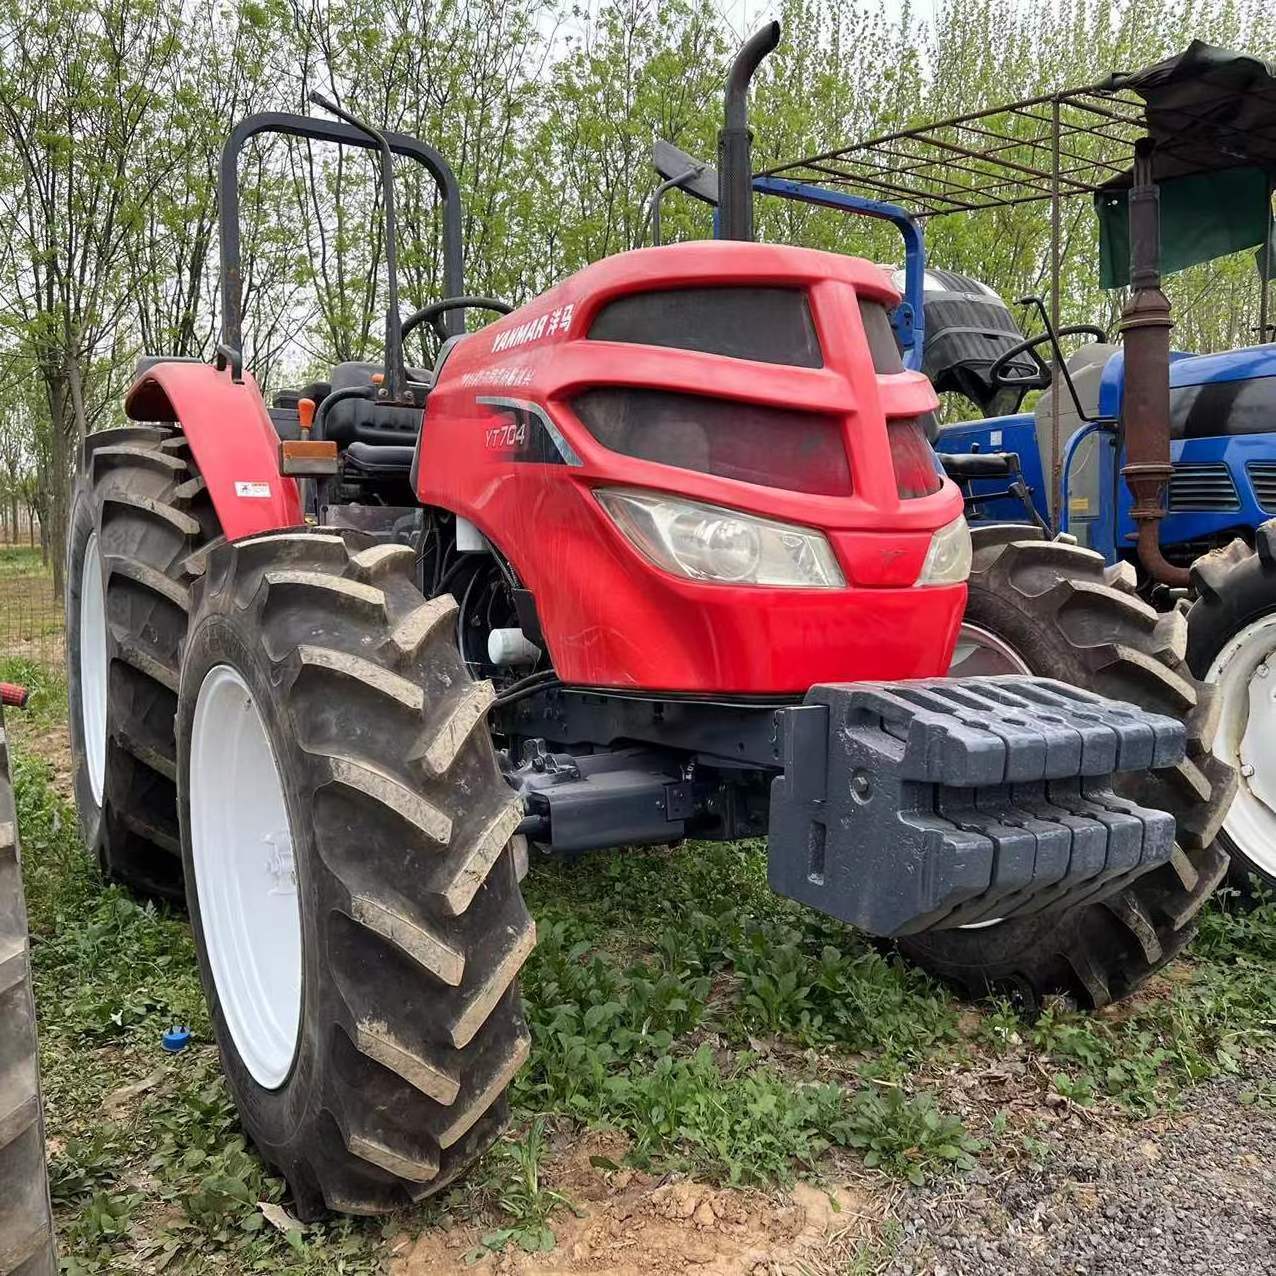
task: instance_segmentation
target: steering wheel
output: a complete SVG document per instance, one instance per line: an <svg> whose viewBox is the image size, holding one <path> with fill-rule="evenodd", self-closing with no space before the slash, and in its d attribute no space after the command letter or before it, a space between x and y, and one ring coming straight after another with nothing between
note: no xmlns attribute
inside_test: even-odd
<svg viewBox="0 0 1276 1276"><path fill-rule="evenodd" d="M1047 332L1020 342L1006 350L990 367L988 375L991 382L996 385L1025 391L1048 388L1052 384L1053 376L1049 366L1038 353L1038 348L1068 336L1087 335L1100 342L1106 341L1107 334L1105 330L1094 325L1080 324L1062 327L1055 333ZM1032 359L1037 369L1035 373L1022 376L1007 375L1006 367L1012 360L1026 353Z"/></svg>
<svg viewBox="0 0 1276 1276"><path fill-rule="evenodd" d="M412 313L401 325L401 334L405 339L410 332L424 322L430 323L441 342L447 340L449 334L445 331L439 321L442 315L452 310L470 308L487 310L502 315L512 313L513 306L499 299L477 296L460 296L445 299L429 304Z"/></svg>

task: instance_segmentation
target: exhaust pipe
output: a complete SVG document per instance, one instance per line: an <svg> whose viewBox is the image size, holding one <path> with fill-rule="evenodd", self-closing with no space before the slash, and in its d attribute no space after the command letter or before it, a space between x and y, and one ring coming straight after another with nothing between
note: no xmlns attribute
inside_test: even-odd
<svg viewBox="0 0 1276 1276"><path fill-rule="evenodd" d="M751 135L748 125L748 88L753 75L764 58L777 47L781 31L780 22L772 21L754 33L738 53L729 75L725 98L725 121L718 138L718 164L720 180L720 238L748 241L753 239Z"/></svg>
<svg viewBox="0 0 1276 1276"><path fill-rule="evenodd" d="M1159 191L1152 177L1153 141L1145 137L1136 142L1133 182L1128 201L1131 291L1120 324L1126 360L1123 413L1127 462L1121 471L1133 498L1131 515L1137 526L1137 556L1154 581L1173 587L1187 587L1190 571L1169 563L1159 547L1159 523L1165 513L1165 491L1172 474L1169 440L1170 397L1169 390L1170 332L1173 326L1170 304L1161 287L1160 264Z"/></svg>

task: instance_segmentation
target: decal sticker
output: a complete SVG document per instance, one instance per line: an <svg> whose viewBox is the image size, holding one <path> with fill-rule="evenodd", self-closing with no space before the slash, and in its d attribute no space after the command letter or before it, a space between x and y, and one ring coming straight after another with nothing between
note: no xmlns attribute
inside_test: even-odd
<svg viewBox="0 0 1276 1276"><path fill-rule="evenodd" d="M462 386L475 387L484 385L505 387L529 385L533 378L533 368L516 365L498 365L466 373L460 378Z"/></svg>
<svg viewBox="0 0 1276 1276"><path fill-rule="evenodd" d="M994 447L998 447L1002 445L1003 433L1000 429L990 431L989 440L989 446Z"/></svg>
<svg viewBox="0 0 1276 1276"><path fill-rule="evenodd" d="M519 400L487 397L478 397L477 402L497 410L498 421L484 430L484 444L486 448L514 461L575 466L583 465L581 459L544 410L537 404Z"/></svg>
<svg viewBox="0 0 1276 1276"><path fill-rule="evenodd" d="M234 485L236 495L242 498L269 499L272 493L269 482L243 481L236 481Z"/></svg>
<svg viewBox="0 0 1276 1276"><path fill-rule="evenodd" d="M516 326L499 332L493 337L491 351L495 353L525 345L557 333L568 334L574 314L574 303L569 303Z"/></svg>

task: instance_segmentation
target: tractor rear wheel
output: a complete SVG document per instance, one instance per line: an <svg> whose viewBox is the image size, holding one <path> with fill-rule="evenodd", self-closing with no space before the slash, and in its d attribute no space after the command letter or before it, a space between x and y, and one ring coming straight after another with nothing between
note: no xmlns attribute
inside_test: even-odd
<svg viewBox="0 0 1276 1276"><path fill-rule="evenodd" d="M178 724L180 801L188 901L201 975L228 1082L245 1128L263 1154L287 1179L303 1220L330 1210L362 1214L387 1212L429 1195L460 1174L494 1141L507 1120L506 1090L530 1051L515 976L534 943L534 926L522 900L510 845L522 807L501 776L485 720L492 686L471 681L456 643L456 604L448 595L426 601L415 586L415 553L404 545L371 545L361 535L291 531L256 537L215 548L199 585L182 674Z"/></svg>
<svg viewBox="0 0 1276 1276"><path fill-rule="evenodd" d="M1188 728L1187 758L1173 771L1118 776L1118 790L1139 803L1171 812L1178 822L1178 842L1170 863L1139 878L1112 898L1036 917L926 933L900 941L900 947L914 962L976 994L1007 993L1031 1010L1053 995L1063 995L1093 1009L1125 996L1183 949L1194 933L1197 913L1227 871L1227 857L1214 840L1233 790L1234 773L1210 751L1218 715L1211 690L1195 680L1185 664L1186 622L1180 611L1160 614L1136 597L1127 574L1106 569L1101 556L1070 543L1045 540L1028 528L977 533L965 624L951 671L954 676L1016 672L1054 678L1182 720Z"/></svg>
<svg viewBox="0 0 1276 1276"><path fill-rule="evenodd" d="M1197 560L1191 572L1197 598L1188 615L1188 662L1196 676L1216 686L1221 706L1216 752L1240 772L1237 793L1223 824L1219 841L1231 856L1234 885L1249 896L1254 876L1270 891L1276 892L1276 520L1259 527L1254 551L1239 539Z"/></svg>
<svg viewBox="0 0 1276 1276"><path fill-rule="evenodd" d="M107 876L148 894L181 899L181 868L175 780L176 754L174 727L181 647L186 633L196 556L219 534L218 520L182 433L138 425L99 433L86 440L81 475L73 496L67 548L66 620L69 715L77 812L84 842Z"/></svg>

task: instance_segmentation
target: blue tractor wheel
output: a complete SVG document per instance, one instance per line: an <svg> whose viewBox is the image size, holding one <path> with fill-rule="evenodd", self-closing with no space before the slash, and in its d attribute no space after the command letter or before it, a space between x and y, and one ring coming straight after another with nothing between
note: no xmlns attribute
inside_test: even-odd
<svg viewBox="0 0 1276 1276"><path fill-rule="evenodd" d="M1197 560L1191 572L1197 599L1189 613L1188 659L1195 675L1217 686L1220 719L1215 748L1219 755L1237 769L1239 780L1236 796L1224 821L1220 840L1232 859L1232 880L1248 896L1255 878L1269 891L1276 890L1276 519L1257 528L1254 549L1239 539Z"/></svg>

